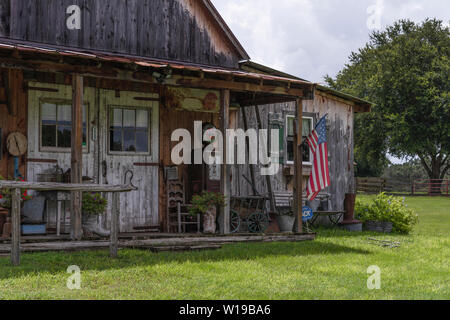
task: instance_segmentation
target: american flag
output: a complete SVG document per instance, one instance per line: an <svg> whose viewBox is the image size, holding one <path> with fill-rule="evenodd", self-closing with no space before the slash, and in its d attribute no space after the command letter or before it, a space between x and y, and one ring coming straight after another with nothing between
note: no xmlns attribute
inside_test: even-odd
<svg viewBox="0 0 450 320"><path fill-rule="evenodd" d="M326 120L326 116L324 116L318 123L316 127L307 139L307 141L313 155L313 164L312 171L307 188L307 196L309 201L315 200L320 191L330 186L331 182L330 177L328 159L327 137Z"/></svg>

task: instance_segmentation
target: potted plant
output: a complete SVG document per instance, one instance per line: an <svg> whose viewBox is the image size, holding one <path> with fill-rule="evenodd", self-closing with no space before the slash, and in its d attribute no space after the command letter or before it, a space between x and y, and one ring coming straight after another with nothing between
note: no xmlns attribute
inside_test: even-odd
<svg viewBox="0 0 450 320"><path fill-rule="evenodd" d="M204 191L201 195L197 195L192 198L192 204L189 208L189 213L192 215L196 215L200 214L203 219L203 232L206 233L212 234L216 233L216 226L217 210L220 208L225 206L225 198L222 194L213 192L208 192Z"/></svg>
<svg viewBox="0 0 450 320"><path fill-rule="evenodd" d="M92 193L84 192L82 198L82 225L84 233L87 236L94 234L104 237L108 237L110 235L110 231L104 229L98 225L98 216L104 213L106 209L107 205L107 200L99 193Z"/></svg>
<svg viewBox="0 0 450 320"><path fill-rule="evenodd" d="M7 238L10 236L11 232L11 217L10 217L12 205L12 198L13 190L9 188L4 189L0 190L0 237ZM24 202L32 199L32 197L28 195L28 190L22 188L21 193L21 206L23 206ZM22 177L14 180L16 181L20 181L24 182L25 181ZM0 174L0 180L7 180L2 176ZM8 179L9 180L13 179Z"/></svg>
<svg viewBox="0 0 450 320"><path fill-rule="evenodd" d="M410 233L415 225L418 223L418 217L412 209L409 209L405 202L405 199L398 198L381 193L370 203L357 202L355 211L358 219L364 222L366 230L371 231L388 233L395 232L406 234Z"/></svg>

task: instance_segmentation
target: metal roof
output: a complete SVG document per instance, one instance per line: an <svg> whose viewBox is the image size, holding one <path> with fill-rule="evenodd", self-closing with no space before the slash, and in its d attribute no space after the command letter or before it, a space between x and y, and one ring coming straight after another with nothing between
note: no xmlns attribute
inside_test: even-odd
<svg viewBox="0 0 450 320"><path fill-rule="evenodd" d="M183 70L199 72L210 74L226 75L241 78L256 79L254 80L280 82L288 84L296 84L311 87L316 85L311 82L303 80L272 75L249 72L238 69L229 69L217 67L205 66L190 63L186 63L177 61L159 60L138 56L134 56L119 54L109 53L91 50L62 47L30 42L26 42L8 39L0 38L0 49L16 51L20 53L33 53L69 57L108 62L114 62L126 64L133 64L138 66L155 68L160 69L170 68L176 70Z"/></svg>

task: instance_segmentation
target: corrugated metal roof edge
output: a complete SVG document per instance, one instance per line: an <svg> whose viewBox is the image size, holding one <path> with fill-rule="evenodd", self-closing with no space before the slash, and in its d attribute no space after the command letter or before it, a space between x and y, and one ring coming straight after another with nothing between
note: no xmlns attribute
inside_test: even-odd
<svg viewBox="0 0 450 320"><path fill-rule="evenodd" d="M316 89L320 91L323 91L336 96L356 103L370 108L375 104L365 100L351 95L331 88L323 85L317 84ZM284 72L280 71L252 61L245 61L240 64L245 65L259 70L265 72L272 74L276 74L284 77L289 78L295 79L303 81L307 81L307 80L300 78Z"/></svg>
<svg viewBox="0 0 450 320"><path fill-rule="evenodd" d="M185 63L177 61L168 61L143 57L117 54L106 52L101 52L85 49L61 47L44 44L18 41L10 39L0 38L0 48L13 50L37 52L48 54L61 55L103 61L113 61L123 63L133 63L138 65L159 68L163 68L170 67L174 69L184 69L194 71L199 71L209 73L218 73L232 75L240 77L246 77L271 81L276 81L299 84L300 85L315 86L313 82L306 81L292 77L283 77L267 74L262 74L250 72L239 69L226 69L221 67L205 66L197 65L190 63Z"/></svg>

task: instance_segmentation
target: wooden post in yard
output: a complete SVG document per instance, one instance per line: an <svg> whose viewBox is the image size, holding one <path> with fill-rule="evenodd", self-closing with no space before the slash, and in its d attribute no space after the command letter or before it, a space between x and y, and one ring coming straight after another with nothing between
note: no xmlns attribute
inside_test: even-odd
<svg viewBox="0 0 450 320"><path fill-rule="evenodd" d="M111 219L110 242L110 257L113 258L117 258L118 256L118 241L120 214L120 195L117 191L112 194L112 202Z"/></svg>
<svg viewBox="0 0 450 320"><path fill-rule="evenodd" d="M83 77L79 75L72 75L73 80L72 117L71 150L71 183L82 183L82 153L83 147L82 145L83 139ZM82 236L82 192L72 192L71 203L71 240L81 240Z"/></svg>
<svg viewBox="0 0 450 320"><path fill-rule="evenodd" d="M294 232L303 232L302 219L302 205L303 201L302 197L303 193L303 179L302 146L302 126L303 110L302 101L299 97L296 101L296 116L294 138L294 180L294 206L293 210L295 217Z"/></svg>
<svg viewBox="0 0 450 320"><path fill-rule="evenodd" d="M226 162L227 149L226 146L226 131L229 127L229 114L230 94L230 90L221 89L220 112L220 131L224 134L223 153L222 155L223 159L223 163L221 166L221 193L225 196L226 202L225 207L221 209L220 216L220 234L230 234L230 194L231 196L230 187L231 187L230 180L230 172L229 167Z"/></svg>
<svg viewBox="0 0 450 320"><path fill-rule="evenodd" d="M21 198L21 190L17 188L13 190L12 199L12 228L11 251L11 261L14 266L18 266L20 263L20 252L21 220L21 204L20 206Z"/></svg>

